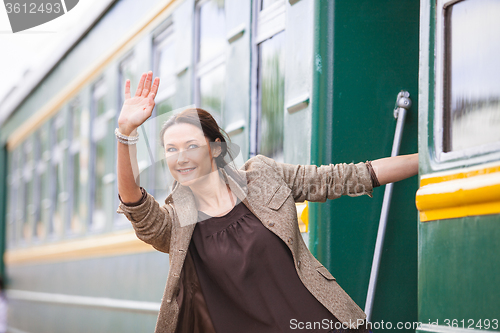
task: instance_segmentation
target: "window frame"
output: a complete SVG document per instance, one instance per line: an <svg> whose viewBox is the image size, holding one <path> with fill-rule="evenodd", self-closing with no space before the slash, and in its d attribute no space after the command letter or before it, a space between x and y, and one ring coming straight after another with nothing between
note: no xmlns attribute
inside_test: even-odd
<svg viewBox="0 0 500 333"><path fill-rule="evenodd" d="M169 17L158 32L154 34L152 42L152 60L154 72L160 77L162 74L160 70L161 66L161 58L159 55L165 47L171 44L173 54L174 62L171 66L171 81L163 82L164 88L158 92L156 99L155 107L153 111L153 117L158 117L158 106L169 99L173 97L173 103L172 110L166 112L167 115L175 110L176 104L175 98L177 90L178 80L178 76L184 72L184 68L179 70L178 64L176 62L177 48L177 44L173 20ZM149 141L152 146L150 151L153 155L155 163L150 164L151 174L150 178L154 184L152 188L154 191L154 196L165 195L155 185L158 184L157 173L157 164L159 157L159 152L163 150L158 139L161 126L163 119L158 118L152 124L152 130L154 140ZM165 189L169 193L169 188Z"/></svg>
<svg viewBox="0 0 500 333"><path fill-rule="evenodd" d="M17 235L17 230L19 229L17 221L18 221L18 193L20 185L21 179L21 172L18 166L22 164L20 160L20 151L19 147L14 149L10 154L8 181L7 183L9 186L7 202L8 203L7 226L8 227L6 239L8 240L7 245L7 249L13 248L17 246L19 242Z"/></svg>
<svg viewBox="0 0 500 333"><path fill-rule="evenodd" d="M458 163L463 164L459 161L466 159L468 164L483 161L485 156L496 155L500 155L500 142L490 143L464 149L460 150L444 152L444 140L445 132L450 130L444 127L449 125L445 117L445 98L449 98L446 84L447 80L446 76L448 75L445 62L447 57L447 29L446 10L450 7L456 4L468 0L437 0L436 13L436 20L435 55L435 95L434 108L433 131L433 137L436 162L445 164L450 163L454 164Z"/></svg>
<svg viewBox="0 0 500 333"><path fill-rule="evenodd" d="M211 0L199 0L195 2L194 21L194 31L193 64L193 91L194 103L196 107L201 107L201 91L200 82L202 77L210 73L215 70L220 66L224 66L226 63L226 53L229 44L226 37L224 39L226 43L226 48L217 55L202 62L199 62L201 46L201 36L200 32L201 24L201 16L200 12L203 5L213 1ZM215 117L219 125L223 126L224 116L224 108L220 112L220 120ZM225 69L225 74L224 76L225 80L224 84L226 84L227 72ZM226 11L226 3L224 6L224 14ZM224 106L224 101L221 106Z"/></svg>
<svg viewBox="0 0 500 333"><path fill-rule="evenodd" d="M111 119L115 119L116 112L113 108L106 107L106 111L99 115L97 115L98 108L97 101L101 98L106 98L108 90L106 77L102 76L94 81L91 86L90 121L91 126L90 127L89 138L90 142L89 175L90 182L89 191L89 212L87 222L85 227L88 233L95 234L103 233L109 226L109 222L101 226L96 226L94 219L95 210L96 188L97 158L97 143L102 140L106 140L106 138L109 133L105 133L102 137L96 137L95 130L96 126L96 122L104 122L108 123ZM110 174L104 174L102 178L107 178ZM108 184L103 180L103 187ZM116 174L114 174L114 181L116 180ZM105 208L104 211L106 213Z"/></svg>
<svg viewBox="0 0 500 333"><path fill-rule="evenodd" d="M65 225L65 237L75 237L85 234L87 226L78 207L75 207L74 197L75 195L75 185L74 187L75 177L74 171L75 169L75 163L80 163L80 159L82 158L82 129L80 128L77 138L75 135L75 114L79 108L78 114L79 118L77 121L80 125L84 106L79 96L77 96L68 104L67 125L67 138L68 142L67 155L67 170L66 174L68 185L68 190L69 196L67 206L67 211ZM82 228L80 233L72 231L72 222L75 211L78 211L78 215L80 219L81 227ZM76 206L80 206L80 201L86 199L81 197L81 184L78 185L78 196L79 200L76 204ZM79 155L79 160L75 162L75 155ZM76 180L79 184L80 179ZM78 173L82 173L81 169Z"/></svg>
<svg viewBox="0 0 500 333"><path fill-rule="evenodd" d="M251 87L250 127L249 152L250 158L255 156L260 153L259 150L261 139L260 135L261 115L260 74L260 44L280 33L286 30L286 0L281 0L271 4L268 8L261 10L262 1L253 1L252 16L252 29L255 33L251 37L251 75L250 79Z"/></svg>
<svg viewBox="0 0 500 333"><path fill-rule="evenodd" d="M175 58L175 41L174 26L172 22L168 22L170 23L159 33L153 38L153 46L152 59L154 71L158 76L162 74L159 73L160 65L160 57L158 57L158 52L165 46L171 43L174 43L174 56ZM155 98L156 104L160 104L167 99L175 95L176 91L176 75L177 67L173 64L173 82L163 82L164 88L160 90ZM153 116L156 116L156 106L153 112ZM165 85L169 85L166 88Z"/></svg>
<svg viewBox="0 0 500 333"><path fill-rule="evenodd" d="M68 202L71 198L71 193L68 192L67 185L63 183L68 181L67 164L67 154L69 147L67 121L67 114L65 108L61 108L52 118L50 122L51 135L49 140L50 144L49 151L50 149L51 158L49 164L50 172L50 193L51 203L50 224L47 231L47 238L54 240L64 238L66 231L67 208ZM63 213L61 217L61 229L58 234L57 232L54 218L60 206L58 205L64 205L62 209ZM62 172L61 187L63 189L59 194L58 191L57 184L59 184L57 180L59 172ZM63 131L63 137L59 142L58 133L59 129ZM55 160L56 152L60 155L58 161ZM62 167L62 171L58 170ZM57 167L57 174L56 171L56 165Z"/></svg>

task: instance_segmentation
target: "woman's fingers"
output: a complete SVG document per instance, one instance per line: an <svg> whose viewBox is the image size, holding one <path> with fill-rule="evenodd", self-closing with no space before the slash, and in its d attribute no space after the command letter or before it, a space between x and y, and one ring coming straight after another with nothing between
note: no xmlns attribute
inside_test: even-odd
<svg viewBox="0 0 500 333"><path fill-rule="evenodd" d="M152 77L153 74L152 71L149 71L147 74L145 83L144 84L144 88L142 92L142 97L146 98L149 95L151 87Z"/></svg>
<svg viewBox="0 0 500 333"><path fill-rule="evenodd" d="M153 85L151 89L151 92L156 96L159 86L159 79L160 78L156 77L153 83Z"/></svg>
<svg viewBox="0 0 500 333"><path fill-rule="evenodd" d="M131 80L127 79L125 85L125 99L129 99L131 97L130 92L130 81Z"/></svg>
<svg viewBox="0 0 500 333"><path fill-rule="evenodd" d="M143 91L144 82L146 78L146 74L144 73L143 73L139 82L138 87L136 91L135 96L141 96Z"/></svg>
<svg viewBox="0 0 500 333"><path fill-rule="evenodd" d="M159 85L159 79L160 78L156 77L153 83L153 85L150 92L148 97L149 99L149 105L152 105L154 108L155 103L154 99L157 93Z"/></svg>

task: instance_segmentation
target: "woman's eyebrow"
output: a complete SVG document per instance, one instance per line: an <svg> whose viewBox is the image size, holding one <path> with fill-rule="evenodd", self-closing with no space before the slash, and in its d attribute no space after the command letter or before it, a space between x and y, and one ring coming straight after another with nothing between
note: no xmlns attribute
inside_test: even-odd
<svg viewBox="0 0 500 333"><path fill-rule="evenodd" d="M185 142L185 144L195 141L193 142L197 142L197 141L196 139L192 139ZM175 146L175 144L169 143L167 143L167 146Z"/></svg>

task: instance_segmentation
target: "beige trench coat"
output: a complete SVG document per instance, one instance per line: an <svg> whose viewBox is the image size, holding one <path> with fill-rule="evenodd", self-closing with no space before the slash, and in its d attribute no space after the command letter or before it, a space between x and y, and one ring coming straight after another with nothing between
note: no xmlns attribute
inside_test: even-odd
<svg viewBox="0 0 500 333"><path fill-rule="evenodd" d="M302 202L306 200L314 202L324 202L328 199L334 199L343 195L358 196L366 194L372 196L372 185L370 175L365 163L326 165L319 167L312 165L295 165L277 162L262 155L257 155L246 162L237 172L246 180L247 186L241 186L228 175L228 181L230 188L269 230L281 238L287 245L291 251L298 276L308 290L321 303L340 321L352 328L357 328L358 319L365 319L366 315L362 310L339 285L329 271L311 254L301 236L297 221L297 213L295 202ZM180 311L175 297L179 291L179 280L197 218L197 209L192 192L187 186L177 185L161 207L148 192L146 201L138 206L130 206L120 203L117 213L122 213L131 221L138 238L151 245L156 249L169 254L170 267L155 331L157 333L174 333Z"/></svg>

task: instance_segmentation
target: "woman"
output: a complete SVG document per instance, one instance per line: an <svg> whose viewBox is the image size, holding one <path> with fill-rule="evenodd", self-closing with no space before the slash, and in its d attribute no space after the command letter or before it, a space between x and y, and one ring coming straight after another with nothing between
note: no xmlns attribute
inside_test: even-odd
<svg viewBox="0 0 500 333"><path fill-rule="evenodd" d="M362 322L366 315L337 283L332 275L308 250L298 230L295 202L307 200L322 202L345 195L354 196L371 195L373 187L404 179L417 174L418 154L381 159L366 163L329 165L321 167L280 163L261 155L251 158L238 171L227 164L228 145L217 124L207 111L199 109L187 109L165 123L160 134L168 167L176 182L172 192L161 207L135 180L138 173L135 145L138 139L136 129L151 116L159 83L158 77L152 83L152 72L142 75L135 96L130 96L130 80L126 82L124 104L119 117L119 127L116 132L118 140L118 187L120 202L118 212L125 214L132 223L138 237L161 251L169 253L170 268L155 332L306 332L367 331Z"/></svg>

